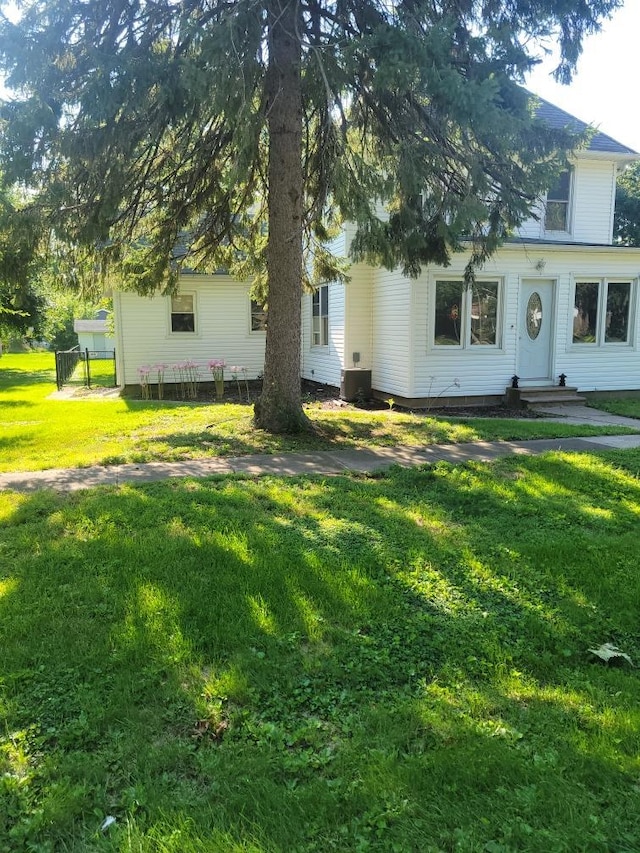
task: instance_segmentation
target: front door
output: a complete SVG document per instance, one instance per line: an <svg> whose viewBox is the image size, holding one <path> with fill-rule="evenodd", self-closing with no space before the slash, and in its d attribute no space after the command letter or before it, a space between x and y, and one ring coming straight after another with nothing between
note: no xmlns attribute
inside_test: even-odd
<svg viewBox="0 0 640 853"><path fill-rule="evenodd" d="M522 280L520 287L519 318L519 349L517 375L524 381L545 383L551 380L554 295L555 284L554 280Z"/></svg>

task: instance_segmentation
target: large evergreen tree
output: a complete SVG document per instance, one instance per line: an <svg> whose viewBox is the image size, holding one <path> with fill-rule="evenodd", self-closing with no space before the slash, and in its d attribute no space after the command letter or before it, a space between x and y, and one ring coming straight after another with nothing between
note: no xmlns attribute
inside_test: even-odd
<svg viewBox="0 0 640 853"><path fill-rule="evenodd" d="M580 43L622 0L220 0L26 0L19 23L4 21L0 30L0 56L15 97L4 105L1 147L7 178L28 184L41 219L54 225L58 238L95 248L105 261L121 263L130 284L142 293L172 286L176 272L175 245L188 233L189 265L226 265L238 275L266 276L269 316L263 393L256 410L257 424L279 432L303 426L299 381L300 295L307 268L321 281L342 274L323 247L340 216L357 223L354 257L403 268L412 276L427 262L445 263L466 236L474 239L470 275L512 227L526 217L538 192L550 183L561 156L574 142L568 134L548 129L535 120L527 94L517 85L531 66L535 41L556 39L562 56L557 76L568 80L580 52Z"/></svg>
<svg viewBox="0 0 640 853"><path fill-rule="evenodd" d="M635 163L622 172L617 181L614 224L614 239L622 245L635 246L640 246L640 163Z"/></svg>
<svg viewBox="0 0 640 853"><path fill-rule="evenodd" d="M38 286L37 277L42 266L41 239L41 228L34 216L12 189L0 187L0 336L7 338L20 337L31 331L35 337L41 333L44 320L45 300Z"/></svg>

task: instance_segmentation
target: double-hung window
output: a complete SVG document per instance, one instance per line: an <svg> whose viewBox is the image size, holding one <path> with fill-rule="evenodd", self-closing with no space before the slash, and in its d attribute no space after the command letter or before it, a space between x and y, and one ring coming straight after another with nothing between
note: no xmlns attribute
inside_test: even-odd
<svg viewBox="0 0 640 853"><path fill-rule="evenodd" d="M611 281L607 279L576 280L574 301L572 340L574 344L585 345L630 344L631 322L632 281Z"/></svg>
<svg viewBox="0 0 640 853"><path fill-rule="evenodd" d="M546 231L569 232L570 228L570 208L572 177L572 170L564 170L559 176L555 185L548 191L545 206L544 226Z"/></svg>
<svg viewBox="0 0 640 853"><path fill-rule="evenodd" d="M267 312L265 306L257 300L251 299L251 304L250 308L251 316L251 332L259 332L266 331L267 317Z"/></svg>
<svg viewBox="0 0 640 853"><path fill-rule="evenodd" d="M477 281L467 288L462 280L437 280L435 284L435 303L433 344L437 347L444 346L464 348L499 345L500 304L502 296L502 290L500 281Z"/></svg>
<svg viewBox="0 0 640 853"><path fill-rule="evenodd" d="M328 285L321 285L312 293L312 346L328 346L329 342L329 329L328 294L329 290Z"/></svg>
<svg viewBox="0 0 640 853"><path fill-rule="evenodd" d="M195 319L195 298L194 294L183 293L171 296L170 320L171 333L194 333L196 328Z"/></svg>

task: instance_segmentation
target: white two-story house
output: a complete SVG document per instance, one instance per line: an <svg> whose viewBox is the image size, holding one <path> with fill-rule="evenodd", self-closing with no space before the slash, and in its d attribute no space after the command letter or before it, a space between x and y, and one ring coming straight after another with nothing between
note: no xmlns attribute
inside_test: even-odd
<svg viewBox="0 0 640 853"><path fill-rule="evenodd" d="M640 155L602 133L594 133L587 148L576 153L569 169L540 202L536 214L485 265L472 288L463 287L463 272L468 259L464 252L453 256L450 267L426 266L418 279L362 264L352 265L348 284L328 284L303 297L301 377L339 387L345 370L356 368L369 374L373 393L416 407L429 401L483 403L501 400L516 376L520 387L558 385L560 375L581 392L640 389L640 249L612 245L616 179L618 172ZM264 315L249 295L249 285L221 275L183 275L178 296L145 298L126 292L115 293L118 373L125 384L136 384L138 366L189 358L198 361L215 358L247 367L249 376L260 375L264 356ZM538 113L553 126L587 127L563 111L543 101ZM353 230L347 224L333 249L346 255Z"/></svg>

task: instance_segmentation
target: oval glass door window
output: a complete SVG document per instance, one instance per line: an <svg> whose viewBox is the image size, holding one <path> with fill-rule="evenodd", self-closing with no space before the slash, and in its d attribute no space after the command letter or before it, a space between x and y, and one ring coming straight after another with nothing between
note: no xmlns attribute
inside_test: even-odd
<svg viewBox="0 0 640 853"><path fill-rule="evenodd" d="M536 340L540 332L542 323L542 301L539 293L533 292L530 296L528 301L526 315L526 323L528 336L532 340Z"/></svg>

